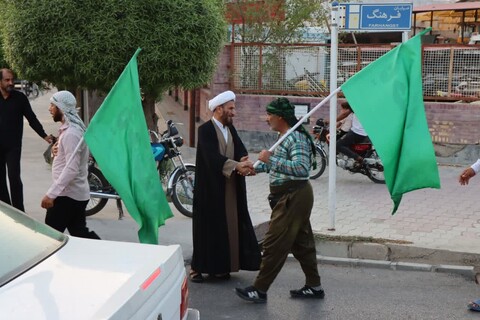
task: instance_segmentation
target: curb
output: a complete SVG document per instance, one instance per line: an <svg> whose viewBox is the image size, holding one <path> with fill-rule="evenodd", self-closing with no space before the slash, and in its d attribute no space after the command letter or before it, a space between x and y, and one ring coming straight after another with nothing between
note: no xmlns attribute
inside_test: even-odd
<svg viewBox="0 0 480 320"><path fill-rule="evenodd" d="M475 278L474 266L441 265L437 265L418 263L400 262L384 261L364 259L329 257L317 255L317 260L319 263L339 266L360 267L364 267L395 270L404 271L431 272L445 273L458 275L474 280ZM293 254L288 256L293 258Z"/></svg>
<svg viewBox="0 0 480 320"><path fill-rule="evenodd" d="M359 259L383 261L413 263L436 265L453 265L473 267L480 266L480 254L461 252L457 252L446 250L417 247L410 245L405 245L389 243L351 242L333 241L315 240L318 255L340 258Z"/></svg>
<svg viewBox="0 0 480 320"><path fill-rule="evenodd" d="M355 267L364 267L385 269L406 271L433 272L453 274L462 276L475 281L476 273L475 266L480 266L480 254L467 253L444 250L416 247L409 245L403 245L388 243L350 242L320 240L316 238L317 259L318 263L333 265ZM255 225L254 227L259 243L263 241L265 233L268 229L268 221ZM293 255L289 254L288 259L294 259Z"/></svg>

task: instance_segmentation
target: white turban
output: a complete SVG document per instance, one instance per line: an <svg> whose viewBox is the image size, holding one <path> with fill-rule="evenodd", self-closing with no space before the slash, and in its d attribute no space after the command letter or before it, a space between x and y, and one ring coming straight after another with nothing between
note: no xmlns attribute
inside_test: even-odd
<svg viewBox="0 0 480 320"><path fill-rule="evenodd" d="M235 101L235 94L231 91L226 91L218 95L209 101L209 106L208 104L209 109L213 112L216 108L217 107L226 103L227 102L231 101Z"/></svg>
<svg viewBox="0 0 480 320"><path fill-rule="evenodd" d="M85 126L83 122L80 118L77 113L76 104L76 100L74 95L68 91L59 91L50 98L50 102L59 108L63 113L67 121L72 125L79 127L83 131L85 130Z"/></svg>

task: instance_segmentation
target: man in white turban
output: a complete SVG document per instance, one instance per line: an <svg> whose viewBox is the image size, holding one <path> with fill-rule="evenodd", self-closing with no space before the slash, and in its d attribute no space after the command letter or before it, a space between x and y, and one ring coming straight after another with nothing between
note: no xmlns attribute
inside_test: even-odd
<svg viewBox="0 0 480 320"><path fill-rule="evenodd" d="M209 101L209 109L213 112L217 107L225 104L230 101L235 102L236 97L234 93L231 91L226 91L218 95Z"/></svg>
<svg viewBox="0 0 480 320"><path fill-rule="evenodd" d="M237 132L233 125L233 118L236 114L235 103L235 94L231 91L226 91L218 95L209 101L208 107L213 113L212 119L201 125L198 129L198 139L196 159L196 170L193 209L193 253L191 265L190 280L194 282L204 282L203 274L208 274L210 279L230 279L230 272L236 272L240 270L259 270L261 255L248 211L245 180L246 175L254 174L253 163L248 160L248 153Z"/></svg>
<svg viewBox="0 0 480 320"><path fill-rule="evenodd" d="M96 239L100 239L96 233L86 227L85 210L90 198L88 179L88 149L82 138L85 130L85 125L77 114L75 97L69 91L59 91L51 97L49 111L55 122L61 122L58 139L55 148L55 155L52 165L52 173L53 183L42 200L41 207L47 209L45 223L58 231L63 232L67 229L72 236Z"/></svg>

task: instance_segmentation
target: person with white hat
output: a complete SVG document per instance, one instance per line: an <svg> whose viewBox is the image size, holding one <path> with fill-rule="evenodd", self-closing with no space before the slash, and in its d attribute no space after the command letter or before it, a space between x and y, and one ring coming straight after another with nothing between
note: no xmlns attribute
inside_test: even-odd
<svg viewBox="0 0 480 320"><path fill-rule="evenodd" d="M198 129L198 139L196 159L196 171L193 206L193 253L191 265L190 280L194 282L204 282L203 274L208 274L210 280L229 279L231 272L236 272L240 270L258 270L260 266L261 255L248 210L247 203L245 176L254 174L253 163L248 160L248 153L233 124L233 118L236 114L235 103L235 94L231 91L226 91L218 95L209 101L208 107L213 113L212 119L201 125Z"/></svg>
<svg viewBox="0 0 480 320"><path fill-rule="evenodd" d="M61 122L58 140L54 149L55 156L52 165L52 173L53 183L41 201L41 207L47 209L45 223L58 231L63 232L68 229L70 235L85 238L100 239L96 233L88 229L86 225L85 210L90 198L88 179L88 149L82 138L85 131L85 125L77 114L75 97L68 91L59 91L50 98L49 110L54 122Z"/></svg>

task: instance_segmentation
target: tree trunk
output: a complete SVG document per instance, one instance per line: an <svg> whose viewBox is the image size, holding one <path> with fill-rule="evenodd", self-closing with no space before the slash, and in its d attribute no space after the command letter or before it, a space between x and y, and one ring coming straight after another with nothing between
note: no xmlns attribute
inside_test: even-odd
<svg viewBox="0 0 480 320"><path fill-rule="evenodd" d="M145 117L148 129L151 130L158 132L158 127L157 125L159 117L158 116L155 112L155 98L148 96L144 96L146 97L142 100L142 104Z"/></svg>

